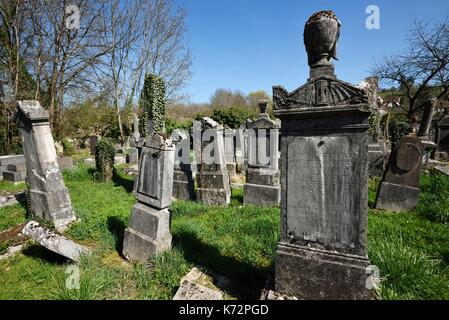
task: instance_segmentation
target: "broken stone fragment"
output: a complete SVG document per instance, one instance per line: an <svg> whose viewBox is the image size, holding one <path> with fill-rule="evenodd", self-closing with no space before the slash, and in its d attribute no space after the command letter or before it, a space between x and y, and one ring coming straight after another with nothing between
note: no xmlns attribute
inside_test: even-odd
<svg viewBox="0 0 449 320"><path fill-rule="evenodd" d="M76 243L69 239L50 230L39 225L39 223L35 221L29 221L22 230L22 234L28 236L35 241L46 248L54 252L74 261L79 262L81 254L89 254L90 250Z"/></svg>
<svg viewBox="0 0 449 320"><path fill-rule="evenodd" d="M200 283L207 283L211 281L207 279L207 275L197 268L195 266L185 277L181 279L181 283L179 288L172 300L223 300L223 295L221 291L217 290L207 287Z"/></svg>

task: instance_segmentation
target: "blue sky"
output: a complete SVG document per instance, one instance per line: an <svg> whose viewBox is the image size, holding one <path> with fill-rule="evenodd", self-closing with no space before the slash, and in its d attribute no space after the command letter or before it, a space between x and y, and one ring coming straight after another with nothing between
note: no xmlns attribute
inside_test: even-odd
<svg viewBox="0 0 449 320"><path fill-rule="evenodd" d="M407 31L414 19L418 18L442 20L449 12L449 2L445 0L410 1L397 0L268 0L175 0L177 4L183 5L188 11L187 23L188 31L187 37L193 54L193 75L185 91L189 95L192 102L208 102L216 88L237 89L247 93L261 89L271 93L272 85L282 85L290 91L307 81L308 65L302 37L304 25L309 16L317 11L330 9L334 11L342 23L338 52L339 61L334 61L337 76L342 80L357 84L367 76L374 59L379 59L386 55L401 51L406 44ZM367 5L377 5L380 10L380 30L368 30L365 26L365 21L368 16L365 12Z"/></svg>

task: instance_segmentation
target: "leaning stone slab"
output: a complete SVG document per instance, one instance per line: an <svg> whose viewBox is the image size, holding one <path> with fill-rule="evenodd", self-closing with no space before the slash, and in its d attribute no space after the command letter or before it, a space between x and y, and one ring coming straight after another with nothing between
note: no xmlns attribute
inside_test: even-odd
<svg viewBox="0 0 449 320"><path fill-rule="evenodd" d="M49 120L49 113L42 107L38 101L30 100L32 101L18 101L16 107L16 118L21 132L25 157L27 181L30 187L30 196L31 210L35 216L49 221L53 223L57 229L61 229L76 220L69 193L65 186L58 162Z"/></svg>
<svg viewBox="0 0 449 320"><path fill-rule="evenodd" d="M22 231L22 234L28 236L32 239L40 244L46 248L54 252L74 261L79 262L81 254L89 254L90 250L85 247L78 244L69 239L39 225L39 223L35 221L31 221L26 224Z"/></svg>
<svg viewBox="0 0 449 320"><path fill-rule="evenodd" d="M207 287L200 283L205 276L205 275L202 271L195 267L181 280L181 285L172 300L223 300L223 295L220 291Z"/></svg>

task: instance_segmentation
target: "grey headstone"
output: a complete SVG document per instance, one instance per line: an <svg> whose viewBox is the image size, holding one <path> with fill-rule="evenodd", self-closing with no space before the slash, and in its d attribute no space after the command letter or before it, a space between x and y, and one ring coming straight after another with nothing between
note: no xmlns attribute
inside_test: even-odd
<svg viewBox="0 0 449 320"><path fill-rule="evenodd" d="M223 126L209 118L206 117L201 119L201 134L202 136L200 149L195 151L200 153L196 158L202 160L198 166L196 178L198 187L196 191L196 197L199 202L210 205L226 205L230 203L231 193L229 176L225 160L223 133ZM208 156L213 156L215 160L210 165L204 159ZM206 146L213 146L214 154L206 154L207 150ZM206 131L212 134L210 138L205 136Z"/></svg>
<svg viewBox="0 0 449 320"><path fill-rule="evenodd" d="M368 201L368 133L371 111L366 94L363 90L337 79L328 60L335 55L335 47L339 32L339 21L331 11L315 13L306 24L304 38L311 68L310 77L307 83L289 94L283 87L273 87L274 113L281 121L281 155L280 160L281 182L281 237L277 247L275 261L275 291L304 299L369 299L372 293L366 286L367 268L370 264L366 251L366 240Z"/></svg>
<svg viewBox="0 0 449 320"><path fill-rule="evenodd" d="M47 220L53 223L57 229L63 228L76 219L71 203L69 193L64 183L57 159L57 156L51 131L48 112L40 106L39 101L17 101L17 117L22 138L27 171L27 178L30 186L31 210L36 217Z"/></svg>
<svg viewBox="0 0 449 320"><path fill-rule="evenodd" d="M171 214L168 208L172 202L173 171L174 165L174 147L170 138L166 138L158 134L152 134L146 138L142 150L138 174L136 178L135 188L134 192L138 202L133 207L131 211L130 223L128 227L125 231L123 247L123 254L128 260L144 262L156 254L160 253L171 248L171 243L172 237L170 231L170 226Z"/></svg>
<svg viewBox="0 0 449 320"><path fill-rule="evenodd" d="M246 170L246 182L244 185L243 203L262 206L271 206L279 204L280 200L280 174L278 168L279 130L280 126L279 121L275 121L271 120L267 113L267 101L264 100L259 103L260 113L257 120L247 124L248 140L248 162Z"/></svg>
<svg viewBox="0 0 449 320"><path fill-rule="evenodd" d="M421 139L417 137L405 136L395 146L391 153L386 174L378 193L375 208L393 211L408 211L413 210L417 203L419 194L419 180L424 152L424 146Z"/></svg>

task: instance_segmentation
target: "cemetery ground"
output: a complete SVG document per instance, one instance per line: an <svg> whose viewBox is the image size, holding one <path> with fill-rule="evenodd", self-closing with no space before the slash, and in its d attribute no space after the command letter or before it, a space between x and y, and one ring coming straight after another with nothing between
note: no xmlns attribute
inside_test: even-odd
<svg viewBox="0 0 449 320"><path fill-rule="evenodd" d="M81 277L80 289L68 289L65 284L68 277L67 268L71 262L32 242L27 242L19 253L0 261L0 299L171 299L179 286L180 279L194 266L200 266L214 275L226 277L229 281L220 285L227 299L257 299L271 270L279 235L279 207L266 208L242 205L242 189L233 189L231 204L227 207L208 206L188 201L175 201L172 206L172 221L173 249L157 256L144 265L130 263L121 257L124 230L128 224L131 207L136 201L132 193L133 177L126 175L123 170L124 166L117 167L112 182L102 183L95 181L93 167L79 165L76 169L64 172L64 182L69 189L75 211L80 221L74 223L63 234L93 251L92 255L83 257L78 265ZM377 292L378 299L449 299L449 230L447 225L449 216L449 178L435 174L422 174L421 179L421 193L417 209L413 212L393 213L372 209L379 179L370 180L369 193L368 253L372 263L380 269L381 284ZM0 232L22 225L28 220L26 203L0 209ZM14 185L3 181L0 185L0 193L9 193L25 189L25 184ZM4 253L12 240L0 238L0 254Z"/></svg>

